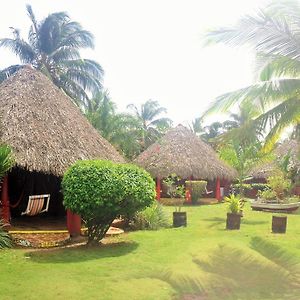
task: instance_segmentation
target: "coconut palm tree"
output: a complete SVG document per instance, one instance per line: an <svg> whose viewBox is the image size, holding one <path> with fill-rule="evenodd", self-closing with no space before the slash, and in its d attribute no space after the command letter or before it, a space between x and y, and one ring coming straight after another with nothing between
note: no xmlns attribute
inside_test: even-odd
<svg viewBox="0 0 300 300"><path fill-rule="evenodd" d="M150 99L143 104L138 108L135 104L129 104L127 107L133 112L135 117L136 117L140 124L140 128L141 136L140 140L141 146L143 150L156 141L165 131L171 127L172 123L170 119L165 117L163 118L159 118L159 114L160 115L167 112L166 108L160 106L158 102Z"/></svg>
<svg viewBox="0 0 300 300"><path fill-rule="evenodd" d="M140 153L141 149L139 141L140 135L140 122L135 116L125 113L116 113L117 106L111 99L107 90L105 90L96 94L90 101L88 106L85 111L86 116L90 122L101 134L105 138L116 147L119 151L123 152L124 156L130 159L136 156Z"/></svg>
<svg viewBox="0 0 300 300"><path fill-rule="evenodd" d="M222 42L230 45L237 46L247 45L252 47L256 54L256 64L257 82L247 87L219 96L205 114L220 111L228 111L229 108L239 103L248 102L252 102L256 105L262 105L266 111L255 119L255 126L260 130L268 128L269 132L266 139L267 141L266 147L272 145L278 138L282 132L287 126L300 123L300 38L299 34L300 28L300 3L297 1L281 1L273 2L263 10L253 15L244 16L234 27L222 28L209 32L207 36L208 42Z"/></svg>
<svg viewBox="0 0 300 300"><path fill-rule="evenodd" d="M78 22L71 21L67 13L63 12L53 13L49 15L41 21L37 21L32 9L30 5L26 5L27 11L31 24L28 34L28 40L22 38L18 29L12 27L13 38L4 38L0 39L0 47L4 47L9 49L21 60L21 65L17 65L11 66L3 70L0 75L0 80L3 80L19 69L28 64L44 73L48 77L77 103L88 105L88 91L93 93L101 88L101 80L103 75L103 71L100 65L95 61L81 58L79 50L83 48L94 48L93 35L88 31L84 30Z"/></svg>

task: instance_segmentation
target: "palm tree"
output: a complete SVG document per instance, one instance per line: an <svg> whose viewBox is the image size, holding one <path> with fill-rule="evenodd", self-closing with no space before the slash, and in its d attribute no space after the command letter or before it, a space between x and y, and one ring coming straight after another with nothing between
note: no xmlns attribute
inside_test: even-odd
<svg viewBox="0 0 300 300"><path fill-rule="evenodd" d="M0 74L0 80L3 80L19 69L28 64L34 68L39 70L51 79L53 83L62 89L77 103L88 105L88 92L96 93L102 87L101 82L103 71L100 65L95 61L81 58L79 50L83 48L94 48L93 35L88 31L84 30L78 22L71 21L67 13L63 12L53 13L49 15L41 21L37 21L30 5L26 5L27 12L31 22L27 40L22 38L18 29L12 27L13 38L4 38L0 39L0 47L4 47L10 49L20 60L22 64L11 66L3 70Z"/></svg>
<svg viewBox="0 0 300 300"><path fill-rule="evenodd" d="M129 159L131 159L140 153L141 149L139 141L140 133L140 124L136 117L126 113L116 113L117 106L111 99L107 90L104 91L97 93L90 101L88 106L85 111L86 116L90 122L100 133L104 137L111 143Z"/></svg>
<svg viewBox="0 0 300 300"><path fill-rule="evenodd" d="M99 92L89 101L89 105L86 110L86 115L91 124L97 129L98 129L103 137L110 140L110 135L112 134L114 125L113 119L116 114L116 106L114 102L110 100L109 92L106 90Z"/></svg>
<svg viewBox="0 0 300 300"><path fill-rule="evenodd" d="M223 129L223 134L219 135L216 140L219 146L234 142L239 140L239 144L246 147L254 143L255 144L260 143L262 138L263 138L264 132L258 128L254 120L263 113L262 107L255 105L251 102L244 102L239 105L238 111L234 113L230 113L230 118L232 119L227 120L222 123Z"/></svg>
<svg viewBox="0 0 300 300"><path fill-rule="evenodd" d="M166 108L160 106L158 102L150 99L140 106L140 108L133 104L129 104L127 107L133 111L134 115L140 123L140 129L141 135L140 140L141 146L143 150L156 141L165 131L171 127L172 121L168 118L158 118L161 113L165 113L167 112Z"/></svg>
<svg viewBox="0 0 300 300"><path fill-rule="evenodd" d="M253 85L219 96L205 114L220 111L226 111L231 107L238 103L251 102L264 108L265 112L256 118L254 123L258 130L262 130L269 127L269 132L266 139L267 141L266 147L272 145L278 138L282 132L287 126L300 123L300 37L298 33L300 29L300 3L297 1L275 1L263 10L252 16L244 16L234 27L224 28L209 32L207 36L209 42L223 42L235 46L250 45L256 54L258 81Z"/></svg>

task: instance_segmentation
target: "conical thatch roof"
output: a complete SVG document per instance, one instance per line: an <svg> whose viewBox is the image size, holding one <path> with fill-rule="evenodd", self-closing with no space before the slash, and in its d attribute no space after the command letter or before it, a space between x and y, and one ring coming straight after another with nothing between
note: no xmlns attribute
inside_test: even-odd
<svg viewBox="0 0 300 300"><path fill-rule="evenodd" d="M290 140L286 140L276 147L274 151L275 156L274 161L268 162L261 165L259 165L255 167L250 171L250 175L255 178L261 178L265 179L273 174L274 170L278 169L278 165L277 165L276 161L280 161L283 157L289 153L290 153L290 162L293 167L300 168L300 145L299 141L292 139Z"/></svg>
<svg viewBox="0 0 300 300"><path fill-rule="evenodd" d="M43 74L29 67L25 67L0 85L0 112L2 127L2 135L0 139L12 147L16 158L17 165L32 171L38 171L58 175L62 175L67 168L77 160L97 158L102 159L106 159L120 162L124 161L120 154L92 127L80 111L62 91L58 88Z"/></svg>
<svg viewBox="0 0 300 300"><path fill-rule="evenodd" d="M144 168L154 177L164 178L174 173L182 178L189 178L192 176L198 179L207 179L211 180L217 178L233 179L236 175L234 170L219 159L213 149L185 127L179 124L177 127L168 131L160 141L152 145L135 159L136 164Z"/></svg>

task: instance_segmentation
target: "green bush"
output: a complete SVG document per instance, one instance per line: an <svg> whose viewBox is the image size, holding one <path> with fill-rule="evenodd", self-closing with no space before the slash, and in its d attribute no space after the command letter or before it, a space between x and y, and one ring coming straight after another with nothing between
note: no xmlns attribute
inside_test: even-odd
<svg viewBox="0 0 300 300"><path fill-rule="evenodd" d="M64 195L64 203L65 207L75 213L80 214L85 221L88 229L88 243L98 243L105 235L114 219L119 215L131 216L136 212L150 205L154 201L155 195L155 184L149 173L136 166L127 164L118 164L108 161L91 160L93 161L79 161L69 168L65 174L62 182L62 186Z"/></svg>
<svg viewBox="0 0 300 300"><path fill-rule="evenodd" d="M0 249L9 248L12 246L12 241L10 236L8 232L4 230L3 226L3 222L0 220Z"/></svg>
<svg viewBox="0 0 300 300"><path fill-rule="evenodd" d="M267 182L270 187L270 189L276 193L276 197L278 200L282 200L286 194L287 194L291 187L291 180L285 178L284 175L284 174L279 173L277 174L276 174L267 178Z"/></svg>
<svg viewBox="0 0 300 300"><path fill-rule="evenodd" d="M163 209L162 205L157 202L155 202L149 207L148 207L144 210L136 213L131 222L131 227L136 230L146 230L144 229L153 230L157 230L164 227L169 227L170 225L168 219L168 217Z"/></svg>
<svg viewBox="0 0 300 300"><path fill-rule="evenodd" d="M242 200L240 195L238 195L230 194L229 196L224 198L225 202L226 202L228 207L228 211L233 214L237 214L241 212L243 208L244 204L244 203Z"/></svg>
<svg viewBox="0 0 300 300"><path fill-rule="evenodd" d="M272 200L276 199L276 195L275 191L274 191L270 189L268 189L261 191L261 190L257 192L258 197L259 197L265 200Z"/></svg>
<svg viewBox="0 0 300 300"><path fill-rule="evenodd" d="M198 199L200 198L205 191L206 190L207 182L208 181L198 181L188 180L190 181L186 181L186 185L191 191L191 199L193 204L197 204Z"/></svg>
<svg viewBox="0 0 300 300"><path fill-rule="evenodd" d="M10 147L6 145L0 145L0 179L12 168L15 162L12 151Z"/></svg>

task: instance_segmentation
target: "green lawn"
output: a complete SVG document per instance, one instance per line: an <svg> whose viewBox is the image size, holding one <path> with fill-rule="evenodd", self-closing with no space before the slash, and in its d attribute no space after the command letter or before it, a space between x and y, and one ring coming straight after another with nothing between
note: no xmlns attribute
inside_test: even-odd
<svg viewBox="0 0 300 300"><path fill-rule="evenodd" d="M271 234L271 220L272 214L252 211L246 207L240 231L224 231L226 210L224 204L207 206L187 207L188 217L188 227L175 229L171 228L158 231L137 231L112 239L111 243L95 249L78 248L43 250L14 249L0 252L0 299L140 299L281 299L300 299L299 277L300 247L300 215L289 215L287 233L283 235ZM172 208L166 207L169 213L171 218ZM196 294L198 298L187 297Z"/></svg>

